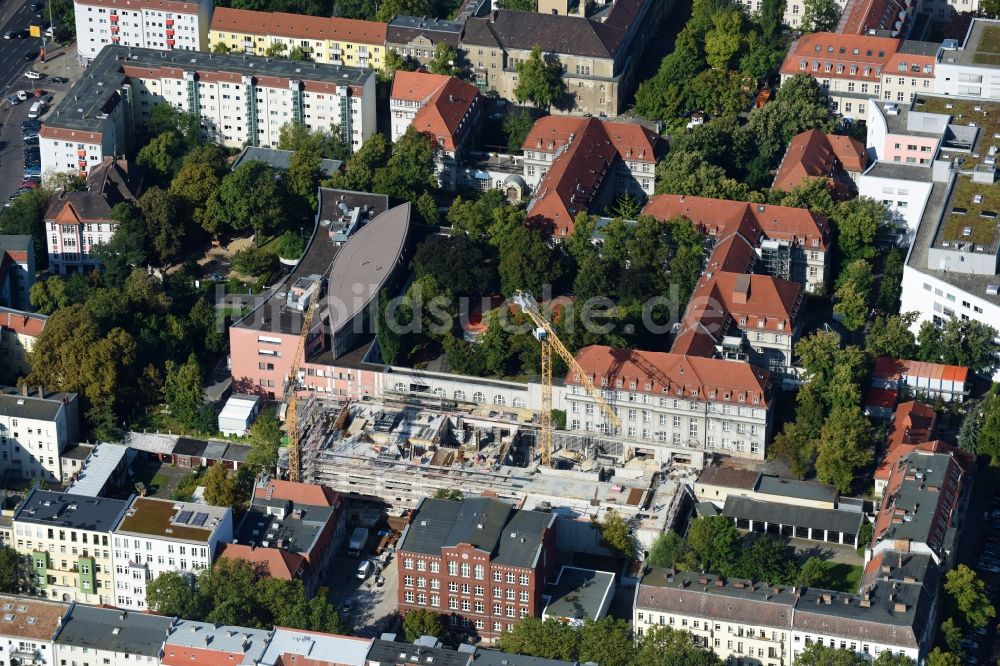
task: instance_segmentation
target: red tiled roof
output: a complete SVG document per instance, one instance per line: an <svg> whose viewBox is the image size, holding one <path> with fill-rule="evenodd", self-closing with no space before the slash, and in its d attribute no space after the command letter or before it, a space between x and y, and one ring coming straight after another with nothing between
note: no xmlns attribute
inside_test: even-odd
<svg viewBox="0 0 1000 666"><path fill-rule="evenodd" d="M265 487L255 487L254 498L289 500L297 504L330 507L335 506L339 500L338 494L330 488L320 485L282 480L270 479Z"/></svg>
<svg viewBox="0 0 1000 666"><path fill-rule="evenodd" d="M561 116L547 116L537 121L523 143L523 150L558 153L538 187L536 196L529 205L527 223L555 236L566 236L572 232L575 218L578 213L586 211L608 173L616 156L624 160L654 163L664 143L661 137L640 125L587 118L576 118Z"/></svg>
<svg viewBox="0 0 1000 666"><path fill-rule="evenodd" d="M826 250L830 236L830 228L827 219L805 209L681 195L657 195L650 198L642 213L664 221L684 216L708 235L722 237L737 230L756 245L761 236L798 243L810 249Z"/></svg>
<svg viewBox="0 0 1000 666"><path fill-rule="evenodd" d="M883 68L899 47L899 41L893 38L831 33L813 33L801 37L792 44L780 71L782 75L806 74L816 77L880 82Z"/></svg>
<svg viewBox="0 0 1000 666"><path fill-rule="evenodd" d="M871 31L888 31L896 37L909 18L908 6L900 0L848 0L839 20L835 32L859 35L867 35Z"/></svg>
<svg viewBox="0 0 1000 666"><path fill-rule="evenodd" d="M789 191L800 184L805 178L832 177L838 168L842 168L846 171L860 173L868 162L865 148L861 143L850 137L825 134L813 128L799 134L792 139L775 176L772 187L784 191Z"/></svg>
<svg viewBox="0 0 1000 666"><path fill-rule="evenodd" d="M901 404L896 408L887 440L885 453L875 472L875 479L888 479L890 472L902 457L924 444L929 443L936 424L937 414L930 406L916 401L910 401Z"/></svg>
<svg viewBox="0 0 1000 666"><path fill-rule="evenodd" d="M798 283L771 277L766 275L723 272L707 276L699 282L685 315L685 321L698 320L708 328L724 331L724 320L730 316L739 326L759 330L792 332L802 300L803 287Z"/></svg>
<svg viewBox="0 0 1000 666"><path fill-rule="evenodd" d="M294 580L302 578L309 564L303 556L286 550L275 548L254 547L244 544L223 544L218 557L233 560L240 559L245 560L253 564L259 564L266 567L269 575L274 578L285 580Z"/></svg>
<svg viewBox="0 0 1000 666"><path fill-rule="evenodd" d="M870 388L866 393L865 398L865 405L878 408L887 409L891 409L896 405L898 398L898 391L887 389Z"/></svg>
<svg viewBox="0 0 1000 666"><path fill-rule="evenodd" d="M968 381L968 371L966 367L884 357L880 357L875 360L872 377L897 381L905 377L916 377L947 381L964 383Z"/></svg>
<svg viewBox="0 0 1000 666"><path fill-rule="evenodd" d="M481 102L482 97L476 87L455 77L419 72L399 72L395 76L390 98L425 103L415 116L411 124L417 130L431 135L445 150L454 151L461 142L459 136L471 126L470 114Z"/></svg>
<svg viewBox="0 0 1000 666"><path fill-rule="evenodd" d="M334 17L322 17L288 13L256 11L221 7L216 7L213 13L210 29L215 31L297 38L316 40L334 40L384 46L386 41L387 24L374 21L367 21Z"/></svg>
<svg viewBox="0 0 1000 666"><path fill-rule="evenodd" d="M596 386L617 387L619 379L623 388L642 392L683 396L688 399L767 406L772 394L771 373L744 362L690 356L677 353L652 352L593 345L584 348L577 353L576 361ZM571 370L566 377L566 383L580 383Z"/></svg>
<svg viewBox="0 0 1000 666"><path fill-rule="evenodd" d="M0 309L0 328L11 330L18 334L34 337L40 336L45 326L47 320L46 316L38 314L5 309Z"/></svg>

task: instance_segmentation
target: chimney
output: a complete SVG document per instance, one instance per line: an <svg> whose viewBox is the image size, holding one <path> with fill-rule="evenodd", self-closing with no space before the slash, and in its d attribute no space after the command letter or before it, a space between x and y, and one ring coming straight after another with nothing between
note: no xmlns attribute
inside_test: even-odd
<svg viewBox="0 0 1000 666"><path fill-rule="evenodd" d="M740 304L747 304L750 293L750 276L744 274L737 277L734 284L732 297L733 303Z"/></svg>
<svg viewBox="0 0 1000 666"><path fill-rule="evenodd" d="M490 15L490 21L491 23L495 23L498 16L499 11L497 10L493 10Z"/></svg>
<svg viewBox="0 0 1000 666"><path fill-rule="evenodd" d="M44 394L44 390L42 386L38 386L38 397L44 399L45 395Z"/></svg>
<svg viewBox="0 0 1000 666"><path fill-rule="evenodd" d="M22 384L21 388L22 396L27 397L29 394L29 388L26 384Z"/></svg>

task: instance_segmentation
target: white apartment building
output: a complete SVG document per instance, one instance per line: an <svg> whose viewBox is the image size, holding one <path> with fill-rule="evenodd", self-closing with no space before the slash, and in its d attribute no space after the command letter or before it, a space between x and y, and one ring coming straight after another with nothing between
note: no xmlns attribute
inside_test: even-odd
<svg viewBox="0 0 1000 666"><path fill-rule="evenodd" d="M166 50L207 51L209 29L214 7L212 0L74 0L74 8L78 58L85 63L92 61L105 45L111 45Z"/></svg>
<svg viewBox="0 0 1000 666"><path fill-rule="evenodd" d="M17 478L55 484L61 483L63 479L60 457L63 452L77 441L79 427L78 400L76 394L55 393L27 395L26 391L19 392L15 389L5 389L0 395L0 475L9 474Z"/></svg>
<svg viewBox="0 0 1000 666"><path fill-rule="evenodd" d="M81 79L49 115L39 135L43 178L58 172L72 171L84 174L107 158L119 155L130 149L135 126L143 123L153 106L164 103L199 116L204 138L232 147L255 146L276 147L280 128L290 122L301 122L313 130L331 131L335 126L354 151L376 130L376 75L374 70L246 56L232 56L192 52L178 53L135 48L109 47L101 51Z"/></svg>
<svg viewBox="0 0 1000 666"><path fill-rule="evenodd" d="M661 461L665 454L679 456L692 450L713 452L763 461L771 424L772 388L770 373L745 362L668 353L635 351L595 345L580 350L575 359L623 423L621 432L614 432L611 424L578 376L567 374L565 397L568 429L596 432L624 439L625 446Z"/></svg>
<svg viewBox="0 0 1000 666"><path fill-rule="evenodd" d="M121 608L146 610L146 592L148 583L164 572L172 571L193 574L212 565L220 544L231 542L233 535L232 508L140 497L134 497L113 531L113 550L115 604Z"/></svg>
<svg viewBox="0 0 1000 666"><path fill-rule="evenodd" d="M53 638L65 616L69 608L68 604L20 596L0 595L0 664L27 666L55 666L54 645Z"/></svg>
<svg viewBox="0 0 1000 666"><path fill-rule="evenodd" d="M128 506L125 501L33 489L12 517L14 547L18 553L30 560L37 591L48 598L94 604L114 604L110 533Z"/></svg>
<svg viewBox="0 0 1000 666"><path fill-rule="evenodd" d="M76 603L71 606L54 639L56 657L60 666L157 666L161 663L163 646L175 618L97 607Z"/></svg>
<svg viewBox="0 0 1000 666"><path fill-rule="evenodd" d="M961 46L954 40L944 40L938 53L937 72L934 82L934 94L989 100L1000 100L1000 70L994 60L995 47L992 42L993 36L1000 28L1000 21L976 18L971 23Z"/></svg>
<svg viewBox="0 0 1000 666"><path fill-rule="evenodd" d="M659 626L691 632L695 644L710 650L728 663L750 663L762 666L794 665L799 654L812 642L850 650L873 658L885 651L907 656L918 663L934 637L933 608L934 595L923 583L933 563L924 555L901 555L890 563L881 559L864 576L859 594L848 594L819 589L790 587L689 572L651 568L641 579L634 596L633 627L638 637ZM937 585L933 575L927 585Z"/></svg>

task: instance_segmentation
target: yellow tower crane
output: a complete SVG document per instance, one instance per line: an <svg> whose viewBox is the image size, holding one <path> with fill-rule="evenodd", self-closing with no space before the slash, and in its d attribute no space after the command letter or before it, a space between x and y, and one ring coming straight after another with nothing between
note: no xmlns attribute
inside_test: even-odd
<svg viewBox="0 0 1000 666"><path fill-rule="evenodd" d="M618 431L623 427L619 418L590 380L586 373L579 365L573 356L560 341L551 325L542 314L537 302L530 294L519 290L514 296L514 300L536 325L533 334L541 344L542 401L541 412L541 463L546 466L552 466L553 440L552 407L552 349L556 350L576 376L579 376L587 391Z"/></svg>
<svg viewBox="0 0 1000 666"><path fill-rule="evenodd" d="M288 435L289 467L289 480L296 482L301 481L301 457L297 413L297 404L298 398L297 391L299 382L298 377L299 366L305 354L305 350L315 311L318 305L318 298L313 298L314 302L307 307L304 317L299 341L284 389L287 405L285 419Z"/></svg>

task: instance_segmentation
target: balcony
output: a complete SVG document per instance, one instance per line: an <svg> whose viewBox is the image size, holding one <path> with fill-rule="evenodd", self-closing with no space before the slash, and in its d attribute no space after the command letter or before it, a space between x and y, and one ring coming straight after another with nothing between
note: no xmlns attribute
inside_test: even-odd
<svg viewBox="0 0 1000 666"><path fill-rule="evenodd" d="M119 19L119 17L115 14L109 15L109 19L112 24L117 24Z"/></svg>
<svg viewBox="0 0 1000 666"><path fill-rule="evenodd" d="M85 158L86 156L86 150L84 149L79 149L77 152L79 158Z"/></svg>
<svg viewBox="0 0 1000 666"><path fill-rule="evenodd" d="M115 25L110 26L110 28L111 34L117 34L120 30L119 26Z"/></svg>
<svg viewBox="0 0 1000 666"><path fill-rule="evenodd" d="M166 27L169 28L173 27L174 23L174 19L166 19L165 22Z"/></svg>
<svg viewBox="0 0 1000 666"><path fill-rule="evenodd" d="M164 32L166 32L166 36L169 38L173 38L174 36L174 30L170 28L169 28Z"/></svg>

